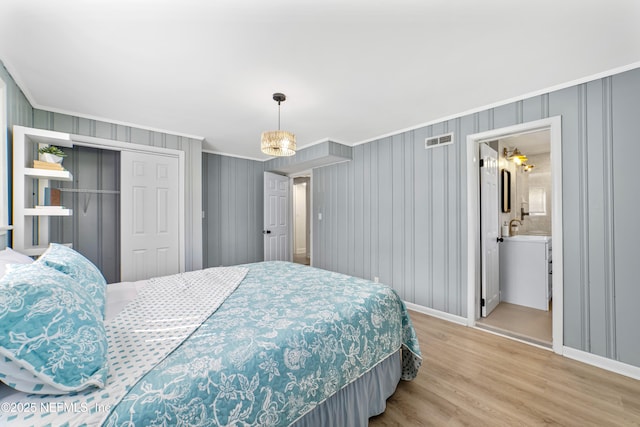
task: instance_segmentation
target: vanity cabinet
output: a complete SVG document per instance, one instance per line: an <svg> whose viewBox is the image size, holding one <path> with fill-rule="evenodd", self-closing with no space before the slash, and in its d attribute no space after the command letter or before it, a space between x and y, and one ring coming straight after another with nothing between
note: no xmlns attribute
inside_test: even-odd
<svg viewBox="0 0 640 427"><path fill-rule="evenodd" d="M513 237L506 237L500 245L500 279L501 301L533 308L548 311L552 293L552 251L551 238L547 236L515 236Z"/></svg>

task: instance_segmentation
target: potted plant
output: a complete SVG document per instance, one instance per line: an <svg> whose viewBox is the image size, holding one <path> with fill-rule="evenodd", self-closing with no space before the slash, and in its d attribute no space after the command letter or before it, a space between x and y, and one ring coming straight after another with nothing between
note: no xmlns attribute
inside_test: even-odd
<svg viewBox="0 0 640 427"><path fill-rule="evenodd" d="M38 151L40 155L40 160L45 162L61 164L63 159L66 155L60 148L54 145L51 145L40 148Z"/></svg>

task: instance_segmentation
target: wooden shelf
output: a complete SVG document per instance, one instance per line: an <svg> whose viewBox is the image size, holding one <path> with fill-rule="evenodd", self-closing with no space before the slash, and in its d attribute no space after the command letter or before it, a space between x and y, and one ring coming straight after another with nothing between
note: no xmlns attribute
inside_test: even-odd
<svg viewBox="0 0 640 427"><path fill-rule="evenodd" d="M70 209L63 209L55 207L44 207L40 208L28 208L24 209L24 215L27 216L71 216L74 212Z"/></svg>
<svg viewBox="0 0 640 427"><path fill-rule="evenodd" d="M44 169L30 168L24 168L24 175L34 178L41 179L46 179L62 181L73 181L73 175L68 171L64 171Z"/></svg>

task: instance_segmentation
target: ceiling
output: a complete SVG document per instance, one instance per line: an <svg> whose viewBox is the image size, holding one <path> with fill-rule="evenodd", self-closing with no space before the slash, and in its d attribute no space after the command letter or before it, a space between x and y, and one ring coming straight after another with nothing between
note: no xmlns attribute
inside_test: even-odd
<svg viewBox="0 0 640 427"><path fill-rule="evenodd" d="M517 148L525 155L529 156L541 154L549 154L551 150L550 137L550 130L543 130L541 131L529 132L503 138L500 141L504 147L508 148L510 151Z"/></svg>
<svg viewBox="0 0 640 427"><path fill-rule="evenodd" d="M531 1L501 0L268 0L3 0L0 6L0 59L36 108L204 138L205 150L258 159L266 158L259 150L260 132L277 128L277 105L272 99L273 92L285 92L288 100L282 104L282 128L296 134L299 148L327 139L351 145L467 111L638 62L640 58L640 1L634 0L543 0Z"/></svg>

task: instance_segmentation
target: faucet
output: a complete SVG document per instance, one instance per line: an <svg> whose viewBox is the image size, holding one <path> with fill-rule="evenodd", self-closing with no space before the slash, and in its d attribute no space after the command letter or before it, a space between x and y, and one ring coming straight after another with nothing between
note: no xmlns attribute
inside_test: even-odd
<svg viewBox="0 0 640 427"><path fill-rule="evenodd" d="M521 204L520 221L524 221L524 217L530 215L530 213L524 211L524 204L528 204L529 203L523 200Z"/></svg>
<svg viewBox="0 0 640 427"><path fill-rule="evenodd" d="M509 232L512 236L513 234L512 230L513 228L513 223L516 222L520 225L522 225L522 224L521 220L514 218L510 220L509 225Z"/></svg>

